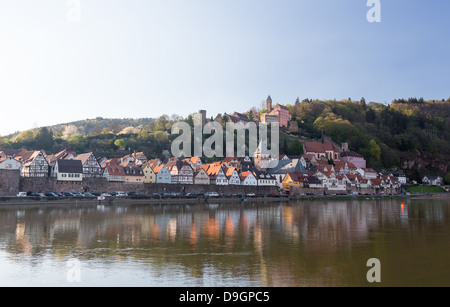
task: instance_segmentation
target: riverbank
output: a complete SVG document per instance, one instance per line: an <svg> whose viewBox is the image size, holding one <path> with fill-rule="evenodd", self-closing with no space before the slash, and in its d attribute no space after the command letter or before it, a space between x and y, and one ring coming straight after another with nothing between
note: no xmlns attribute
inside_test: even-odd
<svg viewBox="0 0 450 307"><path fill-rule="evenodd" d="M151 197L108 197L101 201L96 198L68 197L64 198L50 197L43 198L37 197L0 197L0 206L22 205L31 206L59 205L98 204L104 205L149 204L179 204L224 203L247 202L278 202L301 201L319 201L342 200L372 200L395 199L450 199L450 193L424 193L426 194L396 195L308 195L269 197L197 197L190 198L188 197L163 197L159 198Z"/></svg>

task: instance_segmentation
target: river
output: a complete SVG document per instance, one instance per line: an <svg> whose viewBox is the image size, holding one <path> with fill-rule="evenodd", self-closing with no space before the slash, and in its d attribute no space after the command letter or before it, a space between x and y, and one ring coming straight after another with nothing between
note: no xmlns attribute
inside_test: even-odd
<svg viewBox="0 0 450 307"><path fill-rule="evenodd" d="M204 204L189 205L185 204L156 205L152 204L84 205L0 206L0 286L166 286L174 287L193 286L232 287L363 286L450 286L450 200L389 199L358 201L317 201ZM366 262L374 258L379 261L376 274L380 281L368 282L367 273L373 268Z"/></svg>

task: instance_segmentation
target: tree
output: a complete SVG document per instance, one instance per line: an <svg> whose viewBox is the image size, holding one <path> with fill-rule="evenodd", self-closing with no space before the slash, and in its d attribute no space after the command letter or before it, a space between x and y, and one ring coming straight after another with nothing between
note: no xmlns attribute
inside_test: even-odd
<svg viewBox="0 0 450 307"><path fill-rule="evenodd" d="M250 121L254 121L253 111L251 110L249 110L246 115L247 115L247 116L249 120Z"/></svg>
<svg viewBox="0 0 450 307"><path fill-rule="evenodd" d="M70 137L68 141L69 146L75 151L79 151L80 152L85 151L86 139L83 135L77 134L75 134Z"/></svg>
<svg viewBox="0 0 450 307"><path fill-rule="evenodd" d="M35 147L38 148L45 149L43 150L49 151L52 149L54 141L53 136L53 132L46 127L41 127L43 128L40 128L35 138L35 143L36 143Z"/></svg>
<svg viewBox="0 0 450 307"><path fill-rule="evenodd" d="M114 145L118 147L119 149L123 150L127 147L127 143L125 139L117 139L114 143Z"/></svg>
<svg viewBox="0 0 450 307"><path fill-rule="evenodd" d="M162 131L166 131L170 128L169 125L169 117L165 114L161 116L156 120L155 126L155 130Z"/></svg>
<svg viewBox="0 0 450 307"><path fill-rule="evenodd" d="M360 103L364 110L366 109L366 102L364 97L362 97L360 101Z"/></svg>
<svg viewBox="0 0 450 307"><path fill-rule="evenodd" d="M369 143L369 146L367 151L368 155L377 161L380 161L381 159L381 151L380 147L376 142L374 139L371 139Z"/></svg>
<svg viewBox="0 0 450 307"><path fill-rule="evenodd" d="M446 184L450 184L450 173L447 173L444 178L444 180Z"/></svg>
<svg viewBox="0 0 450 307"><path fill-rule="evenodd" d="M303 146L301 142L297 140L292 141L294 142L290 142L289 147L289 154L296 155L302 155L303 153Z"/></svg>
<svg viewBox="0 0 450 307"><path fill-rule="evenodd" d="M64 130L62 134L62 139L67 140L69 140L72 135L75 135L80 134L79 130L76 126L71 124L72 125L67 125Z"/></svg>
<svg viewBox="0 0 450 307"><path fill-rule="evenodd" d="M289 148L287 143L287 139L285 138L283 142L283 145L282 150L283 154L288 154L289 152Z"/></svg>

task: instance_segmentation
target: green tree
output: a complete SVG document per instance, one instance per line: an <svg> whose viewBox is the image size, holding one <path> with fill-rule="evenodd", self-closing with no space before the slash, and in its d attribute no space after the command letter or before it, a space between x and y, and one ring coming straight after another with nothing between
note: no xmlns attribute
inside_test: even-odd
<svg viewBox="0 0 450 307"><path fill-rule="evenodd" d="M450 173L447 173L444 178L444 180L446 184L450 184Z"/></svg>
<svg viewBox="0 0 450 307"><path fill-rule="evenodd" d="M289 154L296 155L302 155L303 153L303 146L301 142L297 140L293 140L295 141L290 142L289 147Z"/></svg>
<svg viewBox="0 0 450 307"><path fill-rule="evenodd" d="M68 143L71 149L72 149L75 151L81 152L85 151L86 143L86 138L82 135L78 134L74 134L76 135L73 135L69 138Z"/></svg>
<svg viewBox="0 0 450 307"><path fill-rule="evenodd" d="M127 147L127 143L126 139L117 139L114 143L114 145L118 147L119 149L123 150Z"/></svg>
<svg viewBox="0 0 450 307"><path fill-rule="evenodd" d="M367 152L368 156L374 159L379 162L381 159L381 149L374 139L371 139L369 142L369 146L367 150Z"/></svg>
<svg viewBox="0 0 450 307"><path fill-rule="evenodd" d="M169 128L170 130L169 119L168 115L165 114L161 116L156 120L155 126L155 130L162 131L167 131Z"/></svg>
<svg viewBox="0 0 450 307"><path fill-rule="evenodd" d="M35 148L43 149L47 151L51 151L54 141L53 136L53 132L49 129L46 127L41 127L35 137Z"/></svg>

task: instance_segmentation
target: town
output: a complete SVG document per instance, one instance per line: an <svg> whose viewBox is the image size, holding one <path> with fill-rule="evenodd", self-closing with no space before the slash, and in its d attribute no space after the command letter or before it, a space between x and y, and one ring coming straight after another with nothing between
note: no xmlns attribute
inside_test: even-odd
<svg viewBox="0 0 450 307"><path fill-rule="evenodd" d="M245 191L249 192L252 187L258 187L258 194L273 195L308 195L312 194L345 195L375 194L384 195L405 194L405 185L411 183L402 171L380 172L368 167L366 161L362 155L349 149L347 143L337 144L322 135L321 139L303 142L303 155L280 154L275 167L267 167L267 161L272 158L259 147L252 156L238 157L229 156L212 162L202 161L202 157L185 157L163 156L158 158L148 157L142 152L134 151L127 155L117 158L98 156L93 152L79 153L66 149L54 154L48 154L43 150L11 149L0 150L0 196L28 195L49 196L63 195L70 196L72 192L78 195L109 194L116 191L138 192L142 195L165 193L170 196L175 191L182 194L201 190L189 188L191 186L202 186L201 192L216 192L219 185L224 193L242 194L239 187L247 187ZM280 127L288 127L291 117L288 107L278 104L273 108L271 96L266 99L267 109L260 117L262 123L278 123ZM249 114L236 112L232 115L218 114L215 119L206 119L206 110L199 110L198 114L203 126L210 121L226 120L235 123L241 122L250 123ZM443 179L438 176L425 176L422 182L431 185L441 185ZM226 185L233 189L223 189ZM245 193L251 195L255 193Z"/></svg>

